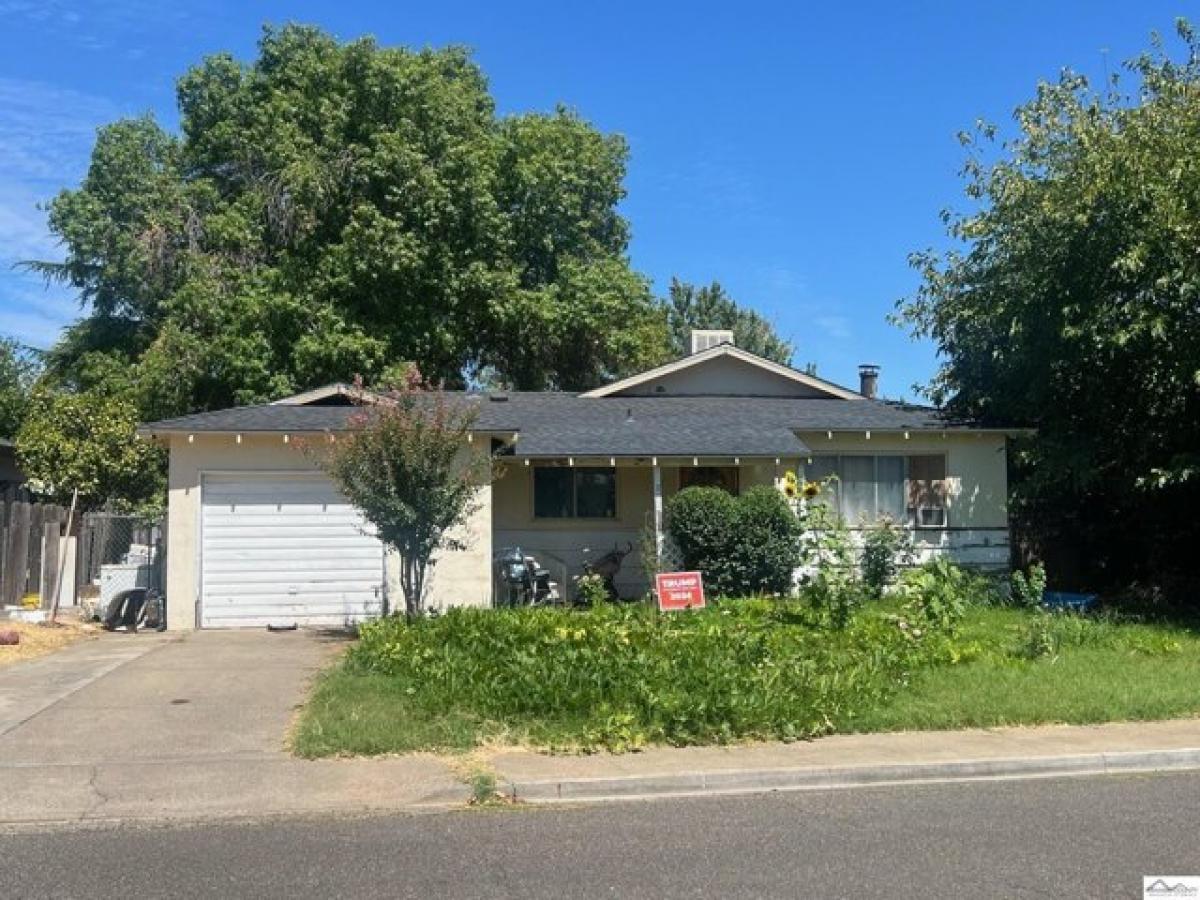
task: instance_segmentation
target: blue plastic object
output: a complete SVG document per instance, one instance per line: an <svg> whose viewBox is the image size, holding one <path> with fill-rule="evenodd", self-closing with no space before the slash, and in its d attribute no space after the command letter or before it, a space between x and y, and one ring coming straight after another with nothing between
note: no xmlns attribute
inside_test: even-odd
<svg viewBox="0 0 1200 900"><path fill-rule="evenodd" d="M1064 609L1078 611L1087 611L1093 608L1098 602L1098 595L1094 594L1064 592L1058 591L1043 591L1042 606L1051 609Z"/></svg>

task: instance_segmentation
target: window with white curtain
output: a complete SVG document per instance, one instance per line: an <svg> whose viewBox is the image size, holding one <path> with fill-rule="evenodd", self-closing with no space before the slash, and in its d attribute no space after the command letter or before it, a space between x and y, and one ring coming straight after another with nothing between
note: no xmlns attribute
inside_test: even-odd
<svg viewBox="0 0 1200 900"><path fill-rule="evenodd" d="M841 455L813 457L805 470L805 477L812 481L822 481L832 476L836 477L827 496L849 527L873 524L886 515L897 522L906 522L906 461L904 456Z"/></svg>

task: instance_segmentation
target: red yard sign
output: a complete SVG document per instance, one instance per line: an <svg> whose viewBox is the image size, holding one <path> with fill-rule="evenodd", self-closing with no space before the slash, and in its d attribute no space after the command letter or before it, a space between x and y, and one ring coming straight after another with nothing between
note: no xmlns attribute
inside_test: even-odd
<svg viewBox="0 0 1200 900"><path fill-rule="evenodd" d="M673 573L661 573L656 575L656 588L659 610L666 611L704 608L705 600L701 572L675 572Z"/></svg>

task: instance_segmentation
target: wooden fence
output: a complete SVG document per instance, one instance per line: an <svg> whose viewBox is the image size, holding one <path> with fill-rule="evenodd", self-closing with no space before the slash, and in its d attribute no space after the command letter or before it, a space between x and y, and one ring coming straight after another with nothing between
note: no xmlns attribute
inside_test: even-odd
<svg viewBox="0 0 1200 900"><path fill-rule="evenodd" d="M61 539L66 525L67 509L57 505L28 502L15 492L0 495L0 605L18 605L26 595L39 594L41 608L49 608L59 577Z"/></svg>

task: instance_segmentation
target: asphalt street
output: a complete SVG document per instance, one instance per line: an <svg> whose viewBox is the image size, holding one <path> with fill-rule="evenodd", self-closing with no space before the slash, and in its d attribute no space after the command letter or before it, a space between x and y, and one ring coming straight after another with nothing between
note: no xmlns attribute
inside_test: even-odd
<svg viewBox="0 0 1200 900"><path fill-rule="evenodd" d="M505 808L381 817L12 831L0 834L0 896L15 898L343 898L807 897L822 898L1141 898L1143 875L1200 875L1200 774L963 783L614 804L567 808Z"/></svg>

